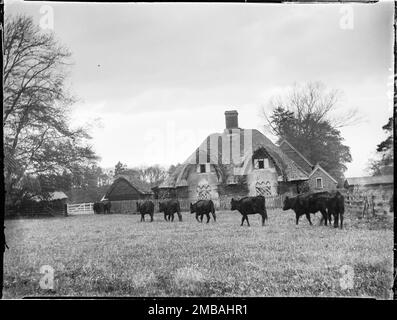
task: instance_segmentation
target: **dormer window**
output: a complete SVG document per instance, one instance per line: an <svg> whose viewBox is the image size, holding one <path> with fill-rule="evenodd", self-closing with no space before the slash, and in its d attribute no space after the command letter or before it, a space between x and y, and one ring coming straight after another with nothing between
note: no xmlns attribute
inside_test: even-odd
<svg viewBox="0 0 397 320"><path fill-rule="evenodd" d="M203 164L199 164L197 168L197 173L209 173L211 171L210 164L211 163L207 163Z"/></svg>
<svg viewBox="0 0 397 320"><path fill-rule="evenodd" d="M269 160L266 158L262 158L264 159L254 159L254 168L257 169L264 169L269 168Z"/></svg>

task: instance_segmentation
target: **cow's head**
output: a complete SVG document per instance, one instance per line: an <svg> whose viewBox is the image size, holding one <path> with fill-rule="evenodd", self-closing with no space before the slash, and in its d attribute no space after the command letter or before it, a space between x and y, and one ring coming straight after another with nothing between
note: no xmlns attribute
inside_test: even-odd
<svg viewBox="0 0 397 320"><path fill-rule="evenodd" d="M190 212L193 213L196 211L196 207L195 204L190 203Z"/></svg>
<svg viewBox="0 0 397 320"><path fill-rule="evenodd" d="M234 198L232 198L231 201L231 210L237 210L237 205L238 201L234 200Z"/></svg>
<svg viewBox="0 0 397 320"><path fill-rule="evenodd" d="M293 203L293 199L288 197L287 195L284 200L283 207L284 212L286 210L292 209Z"/></svg>
<svg viewBox="0 0 397 320"><path fill-rule="evenodd" d="M140 204L137 200L136 207L138 212L140 209Z"/></svg>
<svg viewBox="0 0 397 320"><path fill-rule="evenodd" d="M164 203L160 202L159 203L159 212L163 212L165 209Z"/></svg>

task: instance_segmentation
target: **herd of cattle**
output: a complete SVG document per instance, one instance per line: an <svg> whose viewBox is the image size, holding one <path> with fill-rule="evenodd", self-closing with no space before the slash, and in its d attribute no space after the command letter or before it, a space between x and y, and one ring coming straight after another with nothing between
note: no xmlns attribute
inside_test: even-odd
<svg viewBox="0 0 397 320"><path fill-rule="evenodd" d="M311 226L312 224L310 214L314 214L319 211L322 215L320 224L331 224L334 218L334 228L339 227L340 220L340 228L343 228L344 202L344 196L338 191L333 192L325 191L322 192L302 194L292 197L285 196L283 207L283 211L291 209L295 212L297 225L301 216L305 215ZM242 214L241 227L245 220L250 227L248 215L257 214L261 215L263 227L267 218L268 220L265 199L263 196L255 196L253 197L245 197L239 200L231 199L231 210L237 210ZM210 213L216 222L215 206L212 200L200 200L195 203L190 205L190 212L195 214L197 222L202 222L205 214L207 220L207 224L210 220ZM174 221L174 214L177 213L180 222L182 218L179 201L177 199L159 202L159 212L163 212L165 221ZM153 221L154 209L154 203L149 200L137 202L137 211L141 216L141 221L145 221L145 215L149 215L152 222ZM94 213L110 213L111 205L109 201L105 203L94 203Z"/></svg>

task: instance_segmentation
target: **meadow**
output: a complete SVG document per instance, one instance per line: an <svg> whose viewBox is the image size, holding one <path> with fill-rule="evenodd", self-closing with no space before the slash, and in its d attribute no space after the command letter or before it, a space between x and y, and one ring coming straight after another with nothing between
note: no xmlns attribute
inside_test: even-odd
<svg viewBox="0 0 397 320"><path fill-rule="evenodd" d="M217 222L199 224L190 213L183 212L183 222L164 222L162 214L156 213L154 222L140 222L140 216L119 214L75 216L51 218L6 220L6 239L10 249L5 251L4 268L4 298L17 298L42 295L67 296L302 296L333 297L337 296L372 297L383 299L392 299L393 251L393 236L392 221L359 221L347 212L345 216L345 229L341 230L318 225L319 216L312 219L314 225L310 226L305 217L301 217L300 224L296 226L293 211L268 210L269 219L264 227L260 226L260 215L250 216L251 227L240 226L241 216L238 212L225 211L217 212ZM44 264L54 268L54 289L40 289L39 283L43 275L39 270Z"/></svg>

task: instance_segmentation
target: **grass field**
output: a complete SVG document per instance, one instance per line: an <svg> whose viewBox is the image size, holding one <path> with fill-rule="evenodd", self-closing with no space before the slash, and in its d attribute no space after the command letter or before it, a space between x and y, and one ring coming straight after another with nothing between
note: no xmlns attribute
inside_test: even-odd
<svg viewBox="0 0 397 320"><path fill-rule="evenodd" d="M295 227L293 211L269 210L269 219L265 227L260 227L260 215L250 216L251 227L240 227L241 215L237 212L219 211L217 223L199 224L190 213L183 213L184 222L164 222L161 214L155 214L155 221L140 223L138 215L98 215L35 219L6 220L6 239L10 249L5 251L4 286L4 298L13 298L39 295L112 296L356 296L389 299L392 293L393 232L390 224L370 224L353 220L346 214L346 228L342 230L317 225L319 221L318 217L314 218L311 227L303 216L299 225ZM40 289L39 282L42 276L39 268L44 265L49 265L55 269L55 288L51 291ZM350 288L343 287L345 276L340 269L346 265L354 272Z"/></svg>

